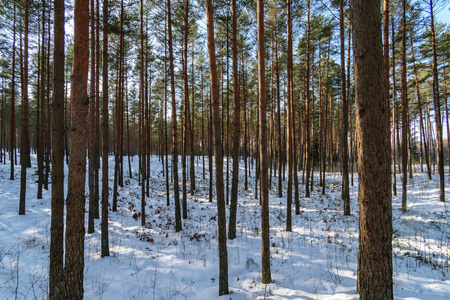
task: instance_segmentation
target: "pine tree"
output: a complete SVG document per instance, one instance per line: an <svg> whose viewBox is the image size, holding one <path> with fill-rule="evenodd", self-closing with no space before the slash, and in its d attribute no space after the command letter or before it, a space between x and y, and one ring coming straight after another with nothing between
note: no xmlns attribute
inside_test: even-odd
<svg viewBox="0 0 450 300"><path fill-rule="evenodd" d="M75 0L74 29L74 46L73 69L71 87L71 107L70 142L71 156L69 162L68 189L66 204L67 208L66 229L65 235L66 239L65 274L65 298L70 299L83 299L84 255L84 240L85 232L84 221L85 199L86 147L87 135L86 137L87 128L86 123L89 103L87 91L88 68L89 58L89 39L85 38L89 35L89 0Z"/></svg>
<svg viewBox="0 0 450 300"><path fill-rule="evenodd" d="M219 296L221 296L229 293L228 284L228 261L227 246L226 223L224 191L223 168L223 156L219 110L219 95L216 60L215 46L213 8L212 0L206 0L206 12L207 30L208 44L209 64L210 74L211 96L211 116L214 134L214 142L216 174L216 188L218 220L218 233L219 255Z"/></svg>
<svg viewBox="0 0 450 300"><path fill-rule="evenodd" d="M361 299L393 299L392 262L392 224L391 181L391 166L389 132L389 120L384 89L384 74L380 11L380 1L376 0L372 1L352 0L351 5L354 48L355 70L356 122L359 141L358 151L359 191L359 222L358 289Z"/></svg>

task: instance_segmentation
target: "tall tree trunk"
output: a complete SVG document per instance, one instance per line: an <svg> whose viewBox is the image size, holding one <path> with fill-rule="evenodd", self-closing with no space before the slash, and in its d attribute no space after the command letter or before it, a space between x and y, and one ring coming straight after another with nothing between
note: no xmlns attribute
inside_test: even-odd
<svg viewBox="0 0 450 300"><path fill-rule="evenodd" d="M205 146L206 142L204 134L204 89L203 60L202 62L201 69L200 74L201 72L201 104L201 116L201 145L202 165L202 177L204 181L205 179Z"/></svg>
<svg viewBox="0 0 450 300"><path fill-rule="evenodd" d="M84 222L85 200L86 146L86 120L89 101L87 91L88 68L89 58L89 39L85 38L89 35L89 0L75 0L74 31L74 49L73 66L71 88L71 103L70 148L73 149L69 162L68 189L66 204L67 208L66 229L66 235L65 278L65 298L70 299L83 299L84 258L84 241L85 231Z"/></svg>
<svg viewBox="0 0 450 300"><path fill-rule="evenodd" d="M209 173L209 202L212 202L213 196L213 142L214 144L213 137L213 122L212 117L213 119L212 106L212 92L210 88L209 95L209 127L208 125L209 132L209 136L208 140L209 144L209 157L208 161Z"/></svg>
<svg viewBox="0 0 450 300"><path fill-rule="evenodd" d="M212 0L206 0L206 18L207 26L208 48L210 73L212 117L214 134L215 150L216 182L217 205L218 217L218 234L219 256L219 296L229 293L228 286L228 260L227 247L226 224L226 218L224 192L223 169L223 159L221 135L219 108L219 95L217 73L215 48L213 10Z"/></svg>
<svg viewBox="0 0 450 300"><path fill-rule="evenodd" d="M38 106L38 124L38 147L37 151L38 165L38 182L37 199L42 199L42 193L44 177L44 158L45 136L45 51L45 8L46 2L44 0L42 4L41 43L39 60L40 70L40 81L39 90L40 96L38 100L39 105Z"/></svg>
<svg viewBox="0 0 450 300"><path fill-rule="evenodd" d="M243 100L242 98L243 104L243 127L244 135L243 139L244 153L244 190L248 190L248 159L247 154L248 156L247 147L248 147L247 142L247 106L246 99L245 70L245 66L244 53L242 53L242 88Z"/></svg>
<svg viewBox="0 0 450 300"><path fill-rule="evenodd" d="M281 198L282 196L282 167L283 163L282 159L282 142L281 119L281 108L280 85L279 67L278 54L278 34L275 28L275 52L276 74L276 78L277 100L277 120L278 142L278 197ZM275 25L277 22L275 19Z"/></svg>
<svg viewBox="0 0 450 300"><path fill-rule="evenodd" d="M305 197L310 197L310 183L311 161L311 141L310 111L310 56L309 51L310 53L310 0L307 0L307 29L306 36L307 34L306 43L306 113L305 117L306 143L306 169L305 192Z"/></svg>
<svg viewBox="0 0 450 300"><path fill-rule="evenodd" d="M139 124L140 130L140 162L141 184L141 226L145 225L146 221L145 209L146 205L146 196L145 192L146 178L146 129L145 123L146 121L145 104L146 95L145 88L145 73L144 42L144 11L143 0L141 0L140 3L140 69L140 120Z"/></svg>
<svg viewBox="0 0 450 300"><path fill-rule="evenodd" d="M53 139L52 148L52 166L51 179L52 187L51 192L52 196L51 205L50 253L49 278L49 300L63 299L64 291L63 249L64 219L64 33L64 9L64 0L54 1L54 59L53 70L52 135Z"/></svg>
<svg viewBox="0 0 450 300"><path fill-rule="evenodd" d="M14 158L15 138L16 134L15 117L15 60L16 62L15 56L16 48L15 44L16 38L16 4L14 4L14 9L13 32L12 66L11 85L11 106L10 111L11 109L10 120L10 161L11 165L10 170L10 180L14 180Z"/></svg>
<svg viewBox="0 0 450 300"><path fill-rule="evenodd" d="M407 148L408 122L408 109L407 88L406 67L407 69L406 60L406 0L403 0L402 5L403 9L402 10L402 60L401 86L402 106L402 167L402 209L405 213L407 209L407 167L408 155Z"/></svg>
<svg viewBox="0 0 450 300"><path fill-rule="evenodd" d="M195 93L194 78L195 80L194 71L194 40L192 43L192 56L191 60L192 76L191 88L192 92L192 110L190 116L189 116L191 121L190 130L190 142L189 144L190 148L189 153L190 151L190 191L191 195L194 195L196 186L195 183L195 166L194 157L195 159L194 153L195 155L194 148L194 129L195 114L194 103Z"/></svg>
<svg viewBox="0 0 450 300"><path fill-rule="evenodd" d="M236 219L238 195L239 173L240 136L240 114L239 91L238 66L237 45L237 21L236 0L231 0L232 26L232 49L233 71L233 122L233 167L231 195L231 200L230 213L228 239L233 240L236 236Z"/></svg>
<svg viewBox="0 0 450 300"><path fill-rule="evenodd" d="M25 0L24 31L24 38L23 77L22 103L21 124L21 133L20 137L21 141L21 157L20 161L21 167L20 195L19 206L19 215L25 215L26 182L26 168L31 164L29 160L29 151L28 120L28 27L29 19L28 21L29 11L29 0Z"/></svg>
<svg viewBox="0 0 450 300"><path fill-rule="evenodd" d="M120 152L122 141L121 137L122 117L122 99L123 91L122 87L123 75L123 68L122 64L123 58L123 19L124 9L123 0L121 0L120 5L120 23L119 46L118 77L117 84L118 92L117 90L116 105L116 109L115 111L116 115L115 138L114 140L115 144L114 157L115 158L114 171L113 201L112 209L113 213L117 211L118 183L119 179L120 167Z"/></svg>
<svg viewBox="0 0 450 300"><path fill-rule="evenodd" d="M108 0L103 0L103 46L102 65L103 69L102 88L102 199L101 201L102 209L101 238L101 257L109 256L108 220L109 193L108 182L108 125L109 121L108 106Z"/></svg>
<svg viewBox="0 0 450 300"><path fill-rule="evenodd" d="M190 121L189 114L190 110L189 103L188 76L187 58L188 48L188 41L189 25L188 21L189 7L189 0L185 0L184 32L183 72L184 86L184 124L183 137L182 170L182 197L183 219L187 219L187 173L186 158L189 147L190 125Z"/></svg>
<svg viewBox="0 0 450 300"><path fill-rule="evenodd" d="M96 93L95 110L95 134L94 147L95 157L94 184L95 188L94 201L95 204L94 209L94 217L99 220L99 204L100 184L99 179L100 157L101 150L99 145L100 141L100 64L101 66L100 54L100 1L96 0L96 60L96 76L95 89Z"/></svg>
<svg viewBox="0 0 450 300"><path fill-rule="evenodd" d="M90 29L91 37L90 44L91 48L90 73L90 95L89 118L89 133L88 150L89 160L88 169L89 199L88 231L88 233L93 233L95 230L95 224L94 220L95 216L95 169L96 169L95 162L95 155L96 155L94 146L95 136L95 124L96 94L96 59L97 59L95 51L95 19L94 0L90 0Z"/></svg>
<svg viewBox="0 0 450 300"><path fill-rule="evenodd" d="M391 23L392 31L391 29L392 41L392 80L393 84L392 93L392 149L393 171L393 177L392 175L393 181L392 183L393 187L393 195L397 197L396 178L396 139L396 83L396 79L395 70L396 66L395 57L395 41L394 18L394 11L391 18Z"/></svg>
<svg viewBox="0 0 450 300"><path fill-rule="evenodd" d="M383 52L381 30L380 1L351 0L351 5L355 69L356 118L358 140L359 204L359 241L358 288L361 299L393 299L392 260L392 212L391 179L391 166L389 134L389 119L384 90L384 79Z"/></svg>
<svg viewBox="0 0 450 300"><path fill-rule="evenodd" d="M387 110L390 111L390 79L389 81L390 76L389 53L390 49L389 48L389 19L390 15L389 8L389 0L384 0L383 5L383 48L384 54L383 52L384 75L384 79L385 97ZM393 105L395 111L395 102ZM395 130L393 130L393 134L395 135ZM394 173L394 182L395 180L395 171ZM393 94L396 92L393 90ZM395 65L392 67L395 68ZM395 170L395 164L394 167ZM395 82L394 85L395 87Z"/></svg>
<svg viewBox="0 0 450 300"><path fill-rule="evenodd" d="M411 51L413 64L414 78L415 81L417 98L418 102L419 116L421 135L423 135L423 139L425 154L425 158L427 167L427 171L428 179L430 180L432 179L431 174L431 170L428 152L429 152L429 145L426 138L424 121L423 118L422 101L418 79L417 71L414 52L414 46L412 38L412 33L411 36Z"/></svg>
<svg viewBox="0 0 450 300"><path fill-rule="evenodd" d="M340 68L341 72L341 91L342 113L342 124L341 141L342 157L341 155L342 163L342 199L344 203L344 215L350 215L350 207L349 184L349 179L348 172L349 174L348 163L348 102L346 86L345 71L345 44L344 21L344 4L343 0L339 0L340 12L340 50L341 64Z"/></svg>
<svg viewBox="0 0 450 300"><path fill-rule="evenodd" d="M291 8L291 4L290 0L287 0L286 7L287 5L287 120L288 124L287 129L287 174L288 172L287 181L287 203L286 226L286 231L292 231L292 183L293 155L293 133L292 133L294 124L293 119L294 114L293 111L293 98L292 89L291 85L293 84L292 76L293 74L292 67L293 69L292 55L292 31Z"/></svg>
<svg viewBox="0 0 450 300"><path fill-rule="evenodd" d="M50 163L51 141L52 141L51 136L51 119L50 96L50 80L51 75L50 68L51 44L51 19L50 15L51 7L50 3L49 17L47 19L48 26L47 24L48 35L47 44L47 58L46 62L47 66L47 91L46 96L47 122L45 134L46 143L45 152L45 162L44 185L44 190L48 190L49 177L50 171Z"/></svg>
<svg viewBox="0 0 450 300"><path fill-rule="evenodd" d="M263 0L257 0L257 18L258 30L257 34L258 38L258 76L259 106L259 118L260 150L259 154L260 158L261 201L261 219L262 241L262 283L267 284L271 282L270 259L270 241L269 218L269 202L268 179L267 135L266 95L265 72L265 61L264 28L264 5Z"/></svg>
<svg viewBox="0 0 450 300"><path fill-rule="evenodd" d="M165 30L164 47L164 108L165 130L164 136L165 142L164 141L165 148L165 154L166 176L166 205L170 207L169 190L169 174L168 159L169 153L168 142L168 138L167 105L167 31L169 30ZM165 22L165 28L167 28L167 17L166 15Z"/></svg>
<svg viewBox="0 0 450 300"><path fill-rule="evenodd" d="M182 230L181 212L179 194L178 171L178 154L177 121L176 108L175 91L174 68L174 62L172 40L172 32L171 9L171 4L170 0L167 0L168 20L168 33L169 55L170 84L171 86L172 112L172 136L173 140L172 147L172 152L173 156L172 163L172 168L174 180L174 192L175 208L176 232Z"/></svg>
<svg viewBox="0 0 450 300"><path fill-rule="evenodd" d="M431 31L432 37L432 43L433 65L433 95L435 110L435 117L437 146L438 156L438 168L440 183L440 201L445 202L445 179L444 168L443 145L441 117L440 98L438 75L436 44L434 15L434 11L433 0L430 0Z"/></svg>

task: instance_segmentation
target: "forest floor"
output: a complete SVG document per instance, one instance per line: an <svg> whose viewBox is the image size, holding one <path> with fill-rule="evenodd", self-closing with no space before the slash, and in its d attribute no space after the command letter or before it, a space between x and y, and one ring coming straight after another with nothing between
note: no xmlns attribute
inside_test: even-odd
<svg viewBox="0 0 450 300"><path fill-rule="evenodd" d="M129 177L127 158L124 158L124 187L119 189L118 212L110 212L109 227L110 257L100 258L100 220L96 220L95 233L85 236L84 299L218 299L218 260L216 202L208 202L209 174L206 169L206 181L202 175L202 160L196 157L196 195L188 195L188 219L183 220L183 230L175 234L174 227L175 219L171 183L170 206L166 206L165 182L159 157L151 156L150 196L146 201L147 224L143 228L139 217L141 191L137 181L138 160L135 156L132 163L133 179ZM284 187L282 199L276 196L278 178L274 176L270 193L270 223L272 284L261 284L261 227L259 200L254 199L254 172L249 179L249 191L244 190L243 165L241 161L237 223L237 238L228 242L229 280L230 294L219 299L358 299L355 290L357 274L358 234L357 173L350 190L352 215L344 218L340 190L341 176L337 173L326 173L326 195L321 195L321 189L318 185L318 172L314 178L314 190L310 198L304 198L304 187L300 185L301 214L296 215L292 209L292 232L285 232L286 212L286 191ZM398 196L393 198L393 261L394 293L396 299L450 299L450 221L448 204L439 201L436 175L430 182L422 173L415 173L413 179L408 181L408 213L401 213L401 184L397 185ZM0 299L46 299L48 287L51 197L50 190L43 193L43 199L36 200L37 186L36 159L32 157L33 168L28 169L26 215L18 216L20 167L16 166L15 181L9 181L10 165L0 165ZM113 158L110 156L110 189L113 182ZM230 158L230 190L231 186L231 162Z"/></svg>

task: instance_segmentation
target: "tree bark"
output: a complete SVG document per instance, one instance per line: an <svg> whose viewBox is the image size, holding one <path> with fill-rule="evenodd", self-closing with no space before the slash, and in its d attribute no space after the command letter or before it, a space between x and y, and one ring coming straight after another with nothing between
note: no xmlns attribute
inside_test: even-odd
<svg viewBox="0 0 450 300"><path fill-rule="evenodd" d="M90 72L90 95L89 118L89 134L88 149L89 161L88 168L89 200L88 230L88 233L93 233L95 230L95 224L94 220L95 216L95 169L96 169L95 162L95 156L96 154L94 149L95 133L95 124L96 94L96 60L97 58L95 52L95 19L94 0L90 0L90 28L91 38L90 43L91 49Z"/></svg>
<svg viewBox="0 0 450 300"><path fill-rule="evenodd" d="M64 219L64 33L64 9L64 0L54 1L54 59L53 70L52 135L53 139L52 148L52 166L51 179L52 187L51 192L52 196L51 205L50 253L49 278L49 299L63 299L64 291L63 249Z"/></svg>
<svg viewBox="0 0 450 300"><path fill-rule="evenodd" d="M234 112L233 119L233 142L234 140L233 149L233 168L231 194L231 200L230 213L228 239L233 240L236 236L236 219L238 195L239 173L240 136L240 114L239 91L238 66L237 47L237 21L236 0L231 0L232 26L232 49L233 71L233 108Z"/></svg>
<svg viewBox="0 0 450 300"><path fill-rule="evenodd" d="M269 202L268 179L268 167L267 144L267 128L266 95L265 72L265 56L264 33L264 5L263 0L257 0L257 19L258 29L257 33L258 39L258 76L259 106L259 120L260 150L259 154L260 158L260 170L261 192L261 220L262 242L262 283L267 284L271 282L270 259L270 239L269 216Z"/></svg>
<svg viewBox="0 0 450 300"><path fill-rule="evenodd" d="M348 152L348 102L346 86L345 69L345 44L344 21L344 4L343 0L340 0L340 55L341 61L340 59L341 90L342 114L341 116L342 120L341 145L342 153L341 157L342 161L342 199L344 203L344 215L346 216L350 215L350 206L349 185Z"/></svg>
<svg viewBox="0 0 450 300"><path fill-rule="evenodd" d="M181 212L179 194L178 171L178 152L177 123L176 108L175 91L174 68L174 62L172 40L172 32L171 9L171 4L170 0L167 0L168 20L168 33L169 55L170 82L171 88L172 110L172 140L173 138L172 149L173 158L172 161L172 167L174 182L174 194L175 208L176 232L182 230Z"/></svg>
<svg viewBox="0 0 450 300"><path fill-rule="evenodd" d="M351 0L351 6L354 48L355 72L356 117L358 138L359 206L360 214L359 228L360 232L359 241L358 289L361 299L393 299L392 262L392 222L391 167L389 132L389 119L385 96L382 37L381 32L380 1L376 0L369 1L357 0Z"/></svg>
<svg viewBox="0 0 450 300"><path fill-rule="evenodd" d="M402 106L402 154L401 152L402 160L402 211L406 213L407 207L407 167L408 155L407 148L408 122L408 109L407 88L406 67L407 69L406 60L406 0L403 0L402 5L403 9L402 10L402 60L401 86Z"/></svg>
<svg viewBox="0 0 450 300"><path fill-rule="evenodd" d="M21 133L20 137L21 141L21 157L20 161L21 167L20 198L19 203L19 215L25 215L26 182L26 168L31 165L29 157L30 147L29 149L28 122L28 55L28 35L29 0L25 0L24 7L25 5L24 26L24 44L23 81L22 102L21 125Z"/></svg>
<svg viewBox="0 0 450 300"><path fill-rule="evenodd" d="M103 46L102 65L103 69L102 90L102 198L101 202L102 208L101 239L101 257L109 256L108 220L109 189L108 186L108 125L109 121L108 106L108 0L103 0Z"/></svg>
<svg viewBox="0 0 450 300"><path fill-rule="evenodd" d="M10 169L10 180L14 180L14 154L16 130L15 125L15 68L15 64L16 58L15 60L16 46L15 47L16 39L16 4L14 4L14 9L13 32L12 66L11 85L11 106L10 111L11 109L10 120L10 164L11 162Z"/></svg>
<svg viewBox="0 0 450 300"><path fill-rule="evenodd" d="M438 168L440 183L440 201L445 202L445 182L444 165L443 148L442 127L440 101L439 83L438 78L436 45L434 17L434 13L433 0L430 0L431 31L432 39L433 68L433 95L435 110L435 117L437 146L438 156Z"/></svg>
<svg viewBox="0 0 450 300"><path fill-rule="evenodd" d="M208 46L209 62L212 105L212 114L215 148L216 184L218 219L218 234L219 256L219 296L229 293L228 286L228 260L227 247L226 224L226 218L224 192L223 169L223 159L221 135L219 105L219 95L217 73L214 34L214 25L212 0L206 0L206 16L207 28Z"/></svg>
<svg viewBox="0 0 450 300"><path fill-rule="evenodd" d="M307 16L306 49L306 113L305 117L306 143L306 169L305 192L305 197L310 197L310 183L311 161L311 137L310 114L310 56L309 54L310 50L310 0L307 0Z"/></svg>
<svg viewBox="0 0 450 300"><path fill-rule="evenodd" d="M65 298L70 299L83 299L84 241L85 229L84 225L85 197L86 155L86 119L88 111L89 101L87 91L88 68L89 58L89 39L85 38L89 35L89 0L75 0L74 29L74 46L73 69L71 84L71 113L70 136L70 148L73 149L69 162L68 190L66 203L67 207L66 230L66 235L65 280Z"/></svg>

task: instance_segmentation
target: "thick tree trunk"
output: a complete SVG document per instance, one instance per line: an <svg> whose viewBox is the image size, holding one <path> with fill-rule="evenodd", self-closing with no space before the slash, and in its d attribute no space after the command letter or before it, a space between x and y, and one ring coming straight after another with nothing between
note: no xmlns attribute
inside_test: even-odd
<svg viewBox="0 0 450 300"><path fill-rule="evenodd" d="M89 0L75 0L74 29L74 48L73 69L71 87L71 103L70 148L73 149L69 162L68 189L66 203L67 207L66 230L66 235L65 280L65 298L70 299L83 299L84 258L84 243L85 229L84 225L85 197L86 155L86 142L87 138L86 133L86 119L88 111L89 101L87 91L88 68L89 58L89 39L85 38L89 35Z"/></svg>
<svg viewBox="0 0 450 300"><path fill-rule="evenodd" d="M360 233L359 238L358 288L361 299L393 299L392 262L392 223L391 168L389 133L389 119L385 96L382 38L381 33L380 1L376 0L371 1L351 0L351 7L353 30L355 73L356 116L358 140L359 202L360 217L359 226Z"/></svg>
<svg viewBox="0 0 450 300"><path fill-rule="evenodd" d="M228 260L227 247L226 224L226 218L224 192L223 169L223 159L219 107L219 95L217 73L215 48L213 11L212 0L206 0L206 17L207 25L208 47L210 73L212 117L214 131L215 153L216 179L217 206L218 212L218 234L219 256L219 296L229 293L228 286Z"/></svg>
<svg viewBox="0 0 450 300"><path fill-rule="evenodd" d="M49 290L49 300L63 299L64 291L63 249L64 219L64 9L64 0L58 0L54 2L54 59L53 70L52 135L53 139L52 148L52 165L51 180L52 186L50 242Z"/></svg>

